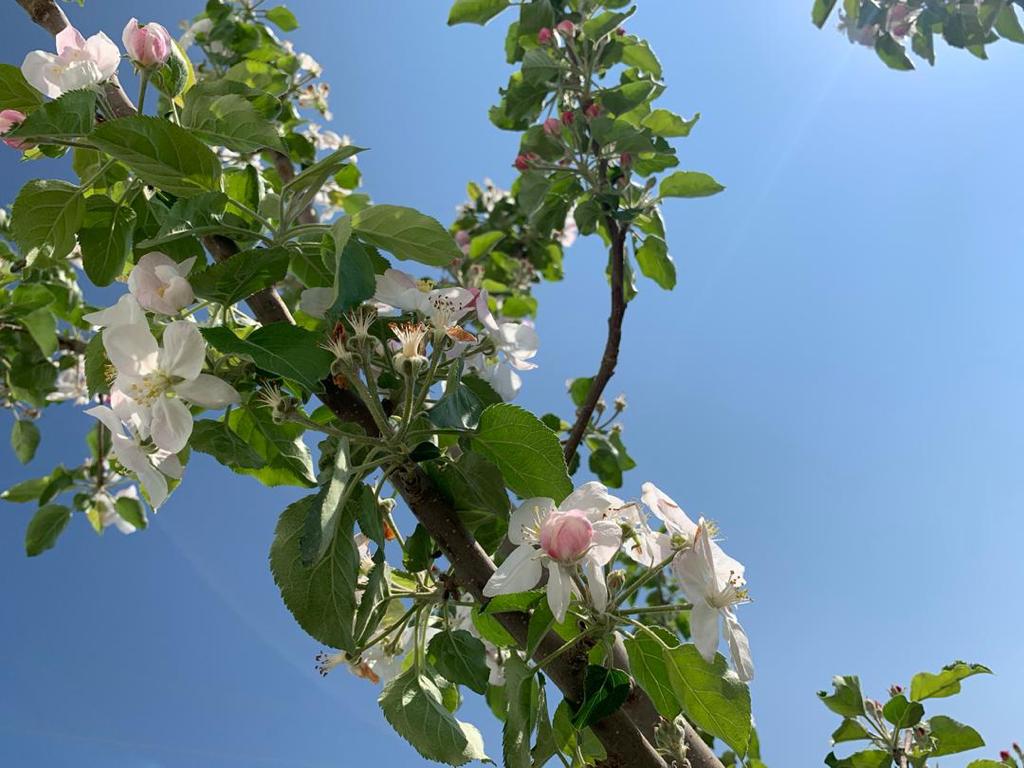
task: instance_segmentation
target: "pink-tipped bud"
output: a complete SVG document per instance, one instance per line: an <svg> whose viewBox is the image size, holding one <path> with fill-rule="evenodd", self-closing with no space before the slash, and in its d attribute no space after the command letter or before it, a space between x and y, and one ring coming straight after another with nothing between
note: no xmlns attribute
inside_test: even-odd
<svg viewBox="0 0 1024 768"><path fill-rule="evenodd" d="M595 102L587 106L585 110L585 113L588 118L593 119L599 117L602 113L602 109L600 105Z"/></svg>
<svg viewBox="0 0 1024 768"><path fill-rule="evenodd" d="M153 22L140 26L135 18L132 18L124 28L122 40L128 55L135 65L142 69L150 69L163 66L171 55L172 43L170 35L162 25Z"/></svg>
<svg viewBox="0 0 1024 768"><path fill-rule="evenodd" d="M576 561L586 553L593 541L593 527L585 512L577 510L570 510L566 512L557 512L550 514L541 527L540 536L541 547L551 558L560 562L569 563Z"/></svg>
<svg viewBox="0 0 1024 768"><path fill-rule="evenodd" d="M631 167L633 160L631 154L627 152L623 152L620 156L620 166L624 169Z"/></svg>
<svg viewBox="0 0 1024 768"><path fill-rule="evenodd" d="M10 109L0 110L0 136L4 135L18 126L25 120L26 115L18 110ZM6 138L2 141L10 147L17 150L23 150L31 148L32 144L23 140L15 138Z"/></svg>
<svg viewBox="0 0 1024 768"><path fill-rule="evenodd" d="M562 125L559 119L555 118L550 118L544 121L543 128L544 132L550 136L556 136L560 134Z"/></svg>
<svg viewBox="0 0 1024 768"><path fill-rule="evenodd" d="M561 121L564 125L569 126L573 124L575 120L575 112L571 110L567 110L562 112L561 117Z"/></svg>
<svg viewBox="0 0 1024 768"><path fill-rule="evenodd" d="M621 27L619 27L616 31L616 35L620 37L625 36L626 32L625 28Z"/></svg>
<svg viewBox="0 0 1024 768"><path fill-rule="evenodd" d="M1000 753L1000 759L1004 762L1010 762L1011 758L1009 751L1003 749Z"/></svg>
<svg viewBox="0 0 1024 768"><path fill-rule="evenodd" d="M568 38L574 36L576 31L576 25L570 20L566 19L558 23L556 30L563 36Z"/></svg>
<svg viewBox="0 0 1024 768"><path fill-rule="evenodd" d="M890 696L894 697L902 694L904 689L901 685L897 684L891 685L889 690Z"/></svg>
<svg viewBox="0 0 1024 768"><path fill-rule="evenodd" d="M537 37L538 44L543 46L551 44L553 37L553 33L550 28L544 27L539 30Z"/></svg>
<svg viewBox="0 0 1024 768"><path fill-rule="evenodd" d="M460 230L455 233L455 242L464 253L468 253L471 240L469 233L463 230Z"/></svg>
<svg viewBox="0 0 1024 768"><path fill-rule="evenodd" d="M521 154L516 157L514 163L514 167L519 170L524 172L528 170L530 166L529 162L529 158L525 154Z"/></svg>

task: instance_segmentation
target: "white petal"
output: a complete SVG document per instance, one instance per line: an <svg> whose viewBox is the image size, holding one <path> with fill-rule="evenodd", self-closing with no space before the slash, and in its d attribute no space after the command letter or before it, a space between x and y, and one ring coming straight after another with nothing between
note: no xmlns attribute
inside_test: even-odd
<svg viewBox="0 0 1024 768"><path fill-rule="evenodd" d="M748 637L739 622L732 610L725 610L723 614L724 623L723 633L728 643L733 666L741 681L748 682L753 679L754 670Z"/></svg>
<svg viewBox="0 0 1024 768"><path fill-rule="evenodd" d="M665 523L670 533L682 535L692 538L696 531L696 525L675 502L652 483L648 482L643 484L641 497L643 502L653 514Z"/></svg>
<svg viewBox="0 0 1024 768"><path fill-rule="evenodd" d="M713 662L719 641L719 611L711 606L705 600L700 600L693 603L693 607L690 616L690 624L693 641L703 658L709 662Z"/></svg>
<svg viewBox="0 0 1024 768"><path fill-rule="evenodd" d="M591 547L588 554L594 561L603 566L612 561L620 546L622 539L621 528L618 523L607 520L599 520L592 523L593 531L593 537Z"/></svg>
<svg viewBox="0 0 1024 768"><path fill-rule="evenodd" d="M159 366L161 370L169 374L181 377L187 381L195 379L201 372L205 359L206 343L195 324L187 321L175 321L165 328Z"/></svg>
<svg viewBox="0 0 1024 768"><path fill-rule="evenodd" d="M88 38L85 42L85 49L101 73L101 81L109 78L117 71L120 60L120 50L105 33L101 32Z"/></svg>
<svg viewBox="0 0 1024 768"><path fill-rule="evenodd" d="M151 457L152 462L163 475L177 479L181 479L185 470L177 455L166 451L158 450Z"/></svg>
<svg viewBox="0 0 1024 768"><path fill-rule="evenodd" d="M484 587L483 594L488 597L525 591L534 588L540 580L542 573L542 566L536 549L530 545L526 544L515 549L497 569Z"/></svg>
<svg viewBox="0 0 1024 768"><path fill-rule="evenodd" d="M318 318L323 318L334 303L335 299L335 292L333 288L323 287L316 287L303 290L300 297L299 308L308 315Z"/></svg>
<svg viewBox="0 0 1024 768"><path fill-rule="evenodd" d="M133 376L143 376L156 370L159 353L159 348L156 340L146 325L138 324L126 324L111 327L105 330L102 337L104 347L110 360L118 371Z"/></svg>
<svg viewBox="0 0 1024 768"><path fill-rule="evenodd" d="M599 612L604 612L608 604L608 591L605 578L604 567L593 558L588 557L583 560L583 570L586 577L593 605Z"/></svg>
<svg viewBox="0 0 1024 768"><path fill-rule="evenodd" d="M69 49L73 51L85 49L86 44L86 40L75 27L68 25L61 30L55 37L55 44L57 53L60 54Z"/></svg>
<svg viewBox="0 0 1024 768"><path fill-rule="evenodd" d="M509 402L515 399L522 385L521 379L509 363L501 362L496 365L488 367L485 377L504 402Z"/></svg>
<svg viewBox="0 0 1024 768"><path fill-rule="evenodd" d="M137 324L145 322L145 314L134 296L130 293L122 295L116 304L108 308L83 315L83 319L96 327L111 327L126 324Z"/></svg>
<svg viewBox="0 0 1024 768"><path fill-rule="evenodd" d="M53 78L62 93L88 88L101 82L104 78L101 71L95 62L89 61L74 61L68 64L59 72Z"/></svg>
<svg viewBox="0 0 1024 768"><path fill-rule="evenodd" d="M240 402L240 395L234 388L217 377L207 374L199 374L194 380L182 382L174 387L176 394L194 404L211 409L220 409L230 404Z"/></svg>
<svg viewBox="0 0 1024 768"><path fill-rule="evenodd" d="M566 498L558 508L562 510L577 509L585 511L593 510L602 513L607 512L609 509L624 506L624 501L608 493L607 487L595 480L582 485Z"/></svg>
<svg viewBox="0 0 1024 768"><path fill-rule="evenodd" d="M406 273L395 269L387 269L383 275L376 276L376 288L374 299L384 304L406 311L419 310L423 305L426 296L420 291L417 281Z"/></svg>
<svg viewBox="0 0 1024 768"><path fill-rule="evenodd" d="M563 622L571 600L572 590L572 578L558 563L550 562L548 568L549 578L546 586L548 603L555 618L559 623Z"/></svg>
<svg viewBox="0 0 1024 768"><path fill-rule="evenodd" d="M105 406L96 406L85 411L86 414L98 420L114 434L119 435L124 435L122 423L113 410Z"/></svg>
<svg viewBox="0 0 1024 768"><path fill-rule="evenodd" d="M21 68L22 73L29 84L49 98L55 98L61 95L60 88L47 77L48 70L56 65L56 55L37 50L28 53L23 61Z"/></svg>
<svg viewBox="0 0 1024 768"><path fill-rule="evenodd" d="M509 522L508 537L510 542L518 546L529 543L534 544L538 543L538 532L541 523L557 508L552 499L537 497L525 500L512 514Z"/></svg>
<svg viewBox="0 0 1024 768"><path fill-rule="evenodd" d="M703 558L691 548L679 552L674 559L672 564L677 579L684 593L690 601L694 603L703 602L706 598L714 596L715 592L712 576L707 567Z"/></svg>
<svg viewBox="0 0 1024 768"><path fill-rule="evenodd" d="M150 503L155 510L160 507L166 499L168 495L168 487L167 482L163 474L156 470L147 459L146 468L140 468L136 473L140 483L145 490L149 498Z"/></svg>
<svg viewBox="0 0 1024 768"><path fill-rule="evenodd" d="M150 429L154 443L160 448L173 453L181 451L185 446L191 434L193 426L192 414L179 398L158 397L152 408L152 418Z"/></svg>

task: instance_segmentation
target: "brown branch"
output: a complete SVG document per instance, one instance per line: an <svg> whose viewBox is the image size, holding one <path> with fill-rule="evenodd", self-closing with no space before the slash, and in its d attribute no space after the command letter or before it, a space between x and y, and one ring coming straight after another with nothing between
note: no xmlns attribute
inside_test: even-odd
<svg viewBox="0 0 1024 768"><path fill-rule="evenodd" d="M35 23L54 36L70 25L68 18L55 0L15 0L24 9ZM115 73L104 85L104 95L115 117L124 117L136 114L136 108L121 86Z"/></svg>
<svg viewBox="0 0 1024 768"><path fill-rule="evenodd" d="M617 223L613 218L607 216L606 225L612 241L610 250L611 262L611 297L607 339L598 373L593 379L584 403L577 412L577 416L564 447L564 455L567 465L571 463L585 434L594 411L609 381L614 374L618 359L622 335L622 326L626 309L626 301L624 291L625 246L628 227Z"/></svg>

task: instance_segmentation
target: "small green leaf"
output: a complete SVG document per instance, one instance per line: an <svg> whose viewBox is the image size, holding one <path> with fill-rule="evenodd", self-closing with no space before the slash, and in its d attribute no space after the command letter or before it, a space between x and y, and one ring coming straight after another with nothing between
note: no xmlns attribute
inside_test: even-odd
<svg viewBox="0 0 1024 768"><path fill-rule="evenodd" d="M414 666L386 685L378 701L385 717L399 735L411 744L424 758L453 766L460 766L473 760L488 760L479 731L474 726L456 720L444 705L441 691L435 683Z"/></svg>
<svg viewBox="0 0 1024 768"><path fill-rule="evenodd" d="M1016 10L1011 3L1004 4L995 20L994 27L997 33L1002 37L1013 42L1020 43L1024 43L1024 30L1016 13Z"/></svg>
<svg viewBox="0 0 1024 768"><path fill-rule="evenodd" d="M228 259L213 264L206 269L191 275L189 280L197 297L225 305L231 305L244 299L283 280L287 272L290 259L290 252L280 245L269 248L258 248L240 252Z"/></svg>
<svg viewBox="0 0 1024 768"><path fill-rule="evenodd" d="M41 495L49 484L51 479L48 475L43 477L30 479L17 483L0 493L0 499L13 503L24 503L37 500Z"/></svg>
<svg viewBox="0 0 1024 768"><path fill-rule="evenodd" d="M339 438L337 448L334 453L333 465L314 500L308 505L304 531L301 542L301 549L304 563L308 566L315 564L323 557L335 536L341 518L345 512L345 506L350 502L354 487L349 445L347 438Z"/></svg>
<svg viewBox="0 0 1024 768"><path fill-rule="evenodd" d="M350 144L335 151L304 170L289 182L282 187L281 194L282 227L287 229L303 213L308 210L314 199L328 179L344 167L349 158L364 150L359 147Z"/></svg>
<svg viewBox="0 0 1024 768"><path fill-rule="evenodd" d="M890 34L886 33L879 37L875 43L875 50L880 59L891 69L902 71L914 70L914 65L907 55L904 46L896 40Z"/></svg>
<svg viewBox="0 0 1024 768"><path fill-rule="evenodd" d="M451 8L447 22L449 26L464 23L471 23L483 25L506 9L510 5L510 0L456 0Z"/></svg>
<svg viewBox="0 0 1024 768"><path fill-rule="evenodd" d="M128 166L144 181L169 193L186 197L209 191L219 191L221 180L221 165L216 155L186 129L165 120L141 115L137 115L103 122L91 133L90 139L97 147Z"/></svg>
<svg viewBox="0 0 1024 768"><path fill-rule="evenodd" d="M229 427L265 461L265 466L258 469L247 468L233 463L228 467L236 473L253 476L267 486L290 485L310 487L316 484L311 457L308 449L302 441L303 426L292 423L275 423L268 409L247 407L233 410L227 419Z"/></svg>
<svg viewBox="0 0 1024 768"><path fill-rule="evenodd" d="M671 290L675 287L677 278L674 262L668 252L668 245L662 238L649 234L640 248L636 249L635 255L642 274L653 280L662 288L666 290Z"/></svg>
<svg viewBox="0 0 1024 768"><path fill-rule="evenodd" d="M0 63L0 109L12 109L25 113L29 113L43 105L43 98L41 94L28 84L19 67L5 63Z"/></svg>
<svg viewBox="0 0 1024 768"><path fill-rule="evenodd" d="M671 684L668 672L668 664L665 651L668 647L679 643L675 637L662 628L655 627L646 632L640 631L624 641L629 658L631 671L642 688L647 692L659 713L670 721L680 714L682 705Z"/></svg>
<svg viewBox="0 0 1024 768"><path fill-rule="evenodd" d="M418 523L413 532L406 541L406 546L403 553L403 566L409 573L416 573L428 570L431 566L434 558L435 547L428 531L424 526Z"/></svg>
<svg viewBox="0 0 1024 768"><path fill-rule="evenodd" d="M65 506L53 504L46 504L38 509L30 521L26 531L25 545L27 556L36 556L53 547L56 541L67 525L71 518L71 511Z"/></svg>
<svg viewBox="0 0 1024 768"><path fill-rule="evenodd" d="M861 740L870 740L872 737L865 727L857 720L845 717L841 724L832 734L832 740L833 744Z"/></svg>
<svg viewBox="0 0 1024 768"><path fill-rule="evenodd" d="M393 254L401 260L412 260L431 266L444 266L463 256L452 236L438 221L411 208L388 205L375 205L364 209L355 214L352 221L354 231L371 244Z"/></svg>
<svg viewBox="0 0 1024 768"><path fill-rule="evenodd" d="M625 12L606 11L595 16L584 23L583 28L583 33L594 42L617 29L637 11L634 7Z"/></svg>
<svg viewBox="0 0 1024 768"><path fill-rule="evenodd" d="M115 512L124 520L139 530L146 528L148 523L143 506L138 499L127 497L121 497L116 499L115 504Z"/></svg>
<svg viewBox="0 0 1024 768"><path fill-rule="evenodd" d="M477 434L472 439L472 448L492 461L501 472L509 488L522 498L541 497L550 498L559 504L572 490L572 482L569 478L558 437L534 415L519 407L507 404L489 406L481 415Z"/></svg>
<svg viewBox="0 0 1024 768"><path fill-rule="evenodd" d="M198 420L194 424L189 444L192 449L211 455L224 466L252 469L259 469L266 465L265 459L223 422L210 420Z"/></svg>
<svg viewBox="0 0 1024 768"><path fill-rule="evenodd" d="M225 354L235 354L249 358L262 369L298 383L308 391L315 392L320 388L320 382L327 375L334 357L320 346L321 339L318 334L299 327L285 324L272 324L258 329L243 339L226 327L204 328L202 332L207 341L219 351Z"/></svg>
<svg viewBox="0 0 1024 768"><path fill-rule="evenodd" d="M891 753L884 750L870 749L854 753L846 758L840 759L833 753L829 753L823 762L830 768L890 768L893 764Z"/></svg>
<svg viewBox="0 0 1024 768"><path fill-rule="evenodd" d="M68 92L31 113L23 122L10 132L10 136L37 144L71 141L86 135L92 130L95 123L96 103L96 95L93 91L81 90Z"/></svg>
<svg viewBox="0 0 1024 768"><path fill-rule="evenodd" d="M95 334L86 345L84 360L84 366L87 388L91 396L109 393L110 387L107 374L110 365L102 342L102 331Z"/></svg>
<svg viewBox="0 0 1024 768"><path fill-rule="evenodd" d="M832 683L835 692L829 694L825 691L819 691L817 695L830 710L844 717L855 717L865 714L864 703L859 680L857 676L834 676Z"/></svg>
<svg viewBox="0 0 1024 768"><path fill-rule="evenodd" d="M649 129L654 135L666 138L681 137L687 137L700 118L700 113L696 113L692 119L687 120L666 109L655 109L641 121L641 125Z"/></svg>
<svg viewBox="0 0 1024 768"><path fill-rule="evenodd" d="M505 768L529 768L533 765L530 750L530 741L534 708L536 703L534 676L519 655L513 653L504 665L506 702L507 706L503 727L502 745Z"/></svg>
<svg viewBox="0 0 1024 768"><path fill-rule="evenodd" d="M428 648L429 658L440 674L453 683L464 685L480 694L484 694L487 688L489 675L486 659L486 650L482 642L463 629L438 633L431 640Z"/></svg>
<svg viewBox="0 0 1024 768"><path fill-rule="evenodd" d="M822 28L833 9L837 0L815 0L812 12L812 21L818 28Z"/></svg>
<svg viewBox="0 0 1024 768"><path fill-rule="evenodd" d="M10 438L10 442L15 455L22 464L26 464L31 461L35 454L41 439L40 431L34 422L19 419L14 421Z"/></svg>
<svg viewBox="0 0 1024 768"><path fill-rule="evenodd" d="M25 251L44 246L50 246L52 258L61 258L69 254L75 244L75 235L83 224L86 207L78 188L64 181L34 180L27 183L18 194L12 209L12 233L17 243Z"/></svg>
<svg viewBox="0 0 1024 768"><path fill-rule="evenodd" d="M675 197L692 198L710 196L722 191L726 188L720 184L712 177L706 173L687 171L678 171L663 179L660 188L661 197Z"/></svg>
<svg viewBox="0 0 1024 768"><path fill-rule="evenodd" d="M585 675L584 686L584 699L573 718L573 724L578 730L587 727L603 719L618 710L628 697L631 689L629 675L619 669L611 669L596 665L588 665Z"/></svg>
<svg viewBox="0 0 1024 768"><path fill-rule="evenodd" d="M345 238L345 242L337 247L335 279L336 297L335 302L330 311L330 315L335 317L361 304L373 296L376 289L376 279L372 259L365 246L356 239ZM343 222L350 231L349 217L344 217L332 227L332 233L345 227L340 226ZM340 241L336 234L336 242Z"/></svg>
<svg viewBox="0 0 1024 768"><path fill-rule="evenodd" d="M883 707L883 716L896 727L901 729L911 727L920 722L924 715L924 707L918 702L909 702L905 696L901 694L891 698Z"/></svg>
<svg viewBox="0 0 1024 768"><path fill-rule="evenodd" d="M136 213L129 207L118 203L104 195L93 195L86 199L86 210L83 226L79 233L79 242L81 247L83 268L90 280L99 287L109 285L122 274L125 265L132 252Z"/></svg>
<svg viewBox="0 0 1024 768"><path fill-rule="evenodd" d="M930 752L930 757L936 757L958 753L985 746L985 742L979 733L973 728L948 717L939 715L929 719L930 735L936 742L936 747Z"/></svg>
<svg viewBox="0 0 1024 768"><path fill-rule="evenodd" d="M912 678L910 699L914 701L919 701L929 698L943 698L959 693L961 689L961 681L971 676L979 674L991 674L991 670L983 665L979 664L970 664L960 661L944 667L938 674L924 673L919 673Z"/></svg>
<svg viewBox="0 0 1024 768"><path fill-rule="evenodd" d="M266 13L266 18L285 32L290 32L298 29L299 25L297 20L293 13L284 5L280 5L269 9Z"/></svg>
<svg viewBox="0 0 1024 768"><path fill-rule="evenodd" d="M201 83L189 90L185 96L185 104L181 114L181 125L209 144L225 147L244 154L257 152L264 148L283 149L283 144L276 128L242 92L225 92L224 81L213 81L209 83Z"/></svg>
<svg viewBox="0 0 1024 768"><path fill-rule="evenodd" d="M56 329L56 319L53 313L47 308L42 308L33 311L20 318L22 323L44 356L48 357L57 351L59 344Z"/></svg>

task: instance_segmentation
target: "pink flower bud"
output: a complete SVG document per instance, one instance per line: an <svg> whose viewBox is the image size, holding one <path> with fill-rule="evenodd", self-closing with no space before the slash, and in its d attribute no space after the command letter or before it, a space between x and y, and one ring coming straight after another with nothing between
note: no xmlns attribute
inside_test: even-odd
<svg viewBox="0 0 1024 768"><path fill-rule="evenodd" d="M153 22L140 26L135 18L132 18L124 28L122 40L129 57L139 68L148 69L163 66L167 61L172 51L172 42L169 34L163 26Z"/></svg>
<svg viewBox="0 0 1024 768"><path fill-rule="evenodd" d="M598 117L602 114L602 109L600 105L595 102L587 106L585 110L586 117L593 119Z"/></svg>
<svg viewBox="0 0 1024 768"><path fill-rule="evenodd" d="M18 110L8 109L0 111L0 135L4 135L18 126L25 120L26 115ZM12 148L18 150L23 150L31 148L32 144L16 138L9 138L2 141Z"/></svg>
<svg viewBox="0 0 1024 768"><path fill-rule="evenodd" d="M455 242L464 253L468 253L471 240L469 233L463 230L460 230L455 233Z"/></svg>
<svg viewBox="0 0 1024 768"><path fill-rule="evenodd" d="M519 154L516 158L514 162L514 167L523 172L529 170L529 160L527 156L523 154Z"/></svg>
<svg viewBox="0 0 1024 768"><path fill-rule="evenodd" d="M561 120L564 125L568 126L573 124L575 120L575 113L571 110L567 110L561 113Z"/></svg>
<svg viewBox="0 0 1024 768"><path fill-rule="evenodd" d="M561 122L556 118L549 118L544 122L543 127L544 132L550 136L558 136L561 132Z"/></svg>
<svg viewBox="0 0 1024 768"><path fill-rule="evenodd" d="M619 27L616 31L616 35L621 37L626 35L626 31L623 27Z"/></svg>
<svg viewBox="0 0 1024 768"><path fill-rule="evenodd" d="M551 28L544 27L539 30L537 38L538 44L543 46L550 44L553 38L553 34Z"/></svg>
<svg viewBox="0 0 1024 768"><path fill-rule="evenodd" d="M541 547L553 559L564 563L574 562L585 554L590 547L593 537L593 527L583 510L570 510L565 512L555 512L548 516L541 527L540 536Z"/></svg>
<svg viewBox="0 0 1024 768"><path fill-rule="evenodd" d="M1000 753L1000 759L1004 762L1010 762L1011 756L1009 752L1003 749Z"/></svg>
<svg viewBox="0 0 1024 768"><path fill-rule="evenodd" d="M624 169L629 168L632 164L632 158L631 154L627 152L623 152L620 156L620 166Z"/></svg>
<svg viewBox="0 0 1024 768"><path fill-rule="evenodd" d="M575 35L576 27L574 23L567 19L558 23L556 30L562 35L566 37L572 37Z"/></svg>

